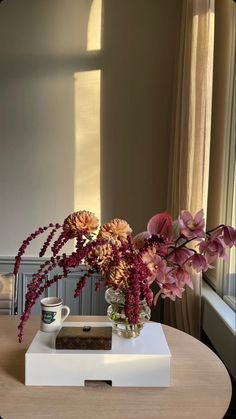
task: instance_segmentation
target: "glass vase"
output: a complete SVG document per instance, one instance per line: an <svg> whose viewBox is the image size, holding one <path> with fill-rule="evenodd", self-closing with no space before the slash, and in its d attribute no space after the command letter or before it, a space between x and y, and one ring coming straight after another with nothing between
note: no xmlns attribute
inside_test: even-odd
<svg viewBox="0 0 236 419"><path fill-rule="evenodd" d="M141 300L139 308L139 322L136 324L130 324L126 316L124 308L125 302L124 294L120 291L112 288L108 288L105 293L105 300L109 305L107 311L108 318L112 321L112 326L114 331L120 336L127 338L133 338L139 336L142 329L145 323L150 320L151 314L151 309L147 304L146 300Z"/></svg>

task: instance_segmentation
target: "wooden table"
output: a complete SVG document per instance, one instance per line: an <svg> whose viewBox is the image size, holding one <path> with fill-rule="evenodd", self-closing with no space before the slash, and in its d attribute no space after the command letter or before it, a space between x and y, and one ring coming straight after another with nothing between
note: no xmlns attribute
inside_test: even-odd
<svg viewBox="0 0 236 419"><path fill-rule="evenodd" d="M148 419L161 418L170 419L174 418L203 419L217 419L223 418L231 399L231 382L226 369L219 358L207 347L197 340L186 334L176 329L165 326L163 328L172 356L171 368L172 374L172 386L168 388L120 388L107 386L93 387L30 387L24 385L24 355L39 326L39 317L32 317L26 325L25 338L23 344L18 344L16 335L17 331L18 318L13 316L0 316L0 415L4 419L96 419L104 418L111 419ZM105 317L90 317L70 316L69 321L97 320L104 321Z"/></svg>

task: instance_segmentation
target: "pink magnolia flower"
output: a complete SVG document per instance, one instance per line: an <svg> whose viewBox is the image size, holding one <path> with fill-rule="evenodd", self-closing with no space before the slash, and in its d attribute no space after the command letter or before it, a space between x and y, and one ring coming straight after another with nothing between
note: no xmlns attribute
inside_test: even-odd
<svg viewBox="0 0 236 419"><path fill-rule="evenodd" d="M189 274L187 271L179 267L175 269L169 268L167 268L168 271L165 276L164 275L165 280L159 283L160 290L159 291L155 296L153 302L155 306L157 302L160 295L164 298L169 298L174 301L175 301L176 297L181 298L186 286L187 284L192 290L193 288L193 284Z"/></svg>
<svg viewBox="0 0 236 419"><path fill-rule="evenodd" d="M189 261L190 265L198 272L204 271L205 272L209 269L207 268L212 268L211 264L210 266L207 260L203 255L196 253L189 259Z"/></svg>
<svg viewBox="0 0 236 419"><path fill-rule="evenodd" d="M223 240L226 246L230 247L231 248L232 246L236 246L236 229L230 226L224 226L222 230L223 232Z"/></svg>
<svg viewBox="0 0 236 419"><path fill-rule="evenodd" d="M176 297L181 298L182 298L182 293L184 292L184 288L176 286L172 286L168 284L165 284L162 289L161 292L162 299L163 298L169 298L173 301L177 300L176 299ZM154 305L155 303L155 297L154 299Z"/></svg>
<svg viewBox="0 0 236 419"><path fill-rule="evenodd" d="M178 247L174 249L173 252L169 258L171 261L181 266L183 266L190 257L192 256L193 252L192 250L185 247Z"/></svg>
<svg viewBox="0 0 236 419"><path fill-rule="evenodd" d="M193 288L193 284L189 273L185 270L179 267L175 269L174 274L174 275L176 279L176 286L177 284L178 288L182 288L181 289L185 287L185 285L188 285L192 290Z"/></svg>
<svg viewBox="0 0 236 419"><path fill-rule="evenodd" d="M169 272L166 276L165 274L165 280L161 282L158 283L160 289L155 295L153 300L153 304L156 305L159 297L161 296L163 298L169 297L170 299L175 300L177 295L180 299L184 290L184 285L177 283L176 284L176 279L172 273L173 272Z"/></svg>
<svg viewBox="0 0 236 419"><path fill-rule="evenodd" d="M155 253L150 249L148 249L142 256L143 261L151 272L151 276L148 279L148 281L149 285L156 280L156 281L160 282L164 281L165 276L167 271L167 265L165 260L160 257L157 253Z"/></svg>
<svg viewBox="0 0 236 419"><path fill-rule="evenodd" d="M173 274L173 269L171 267L167 267L166 270L165 274L156 278L156 281L160 288L167 284L170 285L174 286L175 282L176 284L176 279L174 275Z"/></svg>
<svg viewBox="0 0 236 419"><path fill-rule="evenodd" d="M168 238L170 238L172 230L172 219L170 215L168 213L164 212L165 213L160 213L153 216L149 221L147 227L148 232L152 235L163 235Z"/></svg>
<svg viewBox="0 0 236 419"><path fill-rule="evenodd" d="M207 240L202 241L199 245L200 254L201 253L203 253L208 263L210 264L215 261L218 257L222 257L225 261L227 258L227 256L225 252L225 248L226 246L223 240L218 236L218 232L214 234Z"/></svg>
<svg viewBox="0 0 236 419"><path fill-rule="evenodd" d="M155 236L154 236L148 240L148 244L149 248L160 256L165 258L166 257L169 255L172 248L173 250L174 242L170 241L163 236L161 235L157 235Z"/></svg>
<svg viewBox="0 0 236 419"><path fill-rule="evenodd" d="M192 214L188 211L181 211L181 213L179 217L179 222L180 230L181 234L188 238L189 239L191 239L195 237L200 238L205 236L204 230L205 226L205 223L203 210L199 210L193 218Z"/></svg>

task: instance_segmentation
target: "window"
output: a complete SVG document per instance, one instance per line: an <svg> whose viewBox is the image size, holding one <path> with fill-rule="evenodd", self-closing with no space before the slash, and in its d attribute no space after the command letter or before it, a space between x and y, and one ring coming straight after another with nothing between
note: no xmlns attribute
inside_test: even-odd
<svg viewBox="0 0 236 419"><path fill-rule="evenodd" d="M228 267L225 263L224 270L223 293L223 297L230 307L236 311L236 246L230 250L229 260ZM236 226L236 160L234 163L233 182L232 179L229 183L233 188L232 199L232 225ZM236 110L234 102L234 108L235 108L234 115L235 115ZM236 133L234 129L234 139ZM230 203L227 207L230 208ZM235 94L234 96L234 101L235 103ZM235 83L234 88L235 90ZM235 123L234 126L235 129Z"/></svg>
<svg viewBox="0 0 236 419"><path fill-rule="evenodd" d="M215 6L215 36L213 94L212 117L211 148L211 154L208 203L207 224L207 228L211 228L222 223L236 226L236 214L235 210L236 202L236 109L236 70L235 59L236 55L235 50L236 43L235 39L236 35L236 4L229 1L223 5L221 1L217 0ZM235 310L236 309L235 300L236 265L235 248L229 252L229 259L227 264L222 259L217 262L216 269L207 274L207 279L216 290L219 295Z"/></svg>

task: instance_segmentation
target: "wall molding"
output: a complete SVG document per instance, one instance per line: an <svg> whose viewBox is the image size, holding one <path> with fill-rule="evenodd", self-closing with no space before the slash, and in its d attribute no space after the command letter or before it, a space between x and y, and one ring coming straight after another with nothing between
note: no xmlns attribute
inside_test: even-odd
<svg viewBox="0 0 236 419"><path fill-rule="evenodd" d="M50 258L28 257L23 257L22 259L22 263L24 263L26 265L36 265L40 264L44 261L48 260ZM13 256L0 256L0 265L3 265L10 264L14 265L15 261L15 257Z"/></svg>
<svg viewBox="0 0 236 419"><path fill-rule="evenodd" d="M90 280L89 278L81 294L78 298L74 298L74 290L78 281L87 270L85 266L82 265L74 269L72 268L67 278L63 278L61 279L46 290L42 296L58 296L62 298L65 304L71 308L71 314L79 315L106 315L107 307L104 297L105 288L102 286L99 292L95 292L95 280L99 280L99 274L93 274ZM28 257L22 258L17 280L17 309L18 314L22 314L24 307L25 295L27 291L27 286L31 281L33 275L39 268L41 264L50 258ZM13 272L14 269L15 257L11 256L0 256L0 273L4 274ZM40 302L37 301L32 310L32 314L39 315L40 313ZM56 268L48 274L47 279L51 278L57 273L63 271L59 268Z"/></svg>

